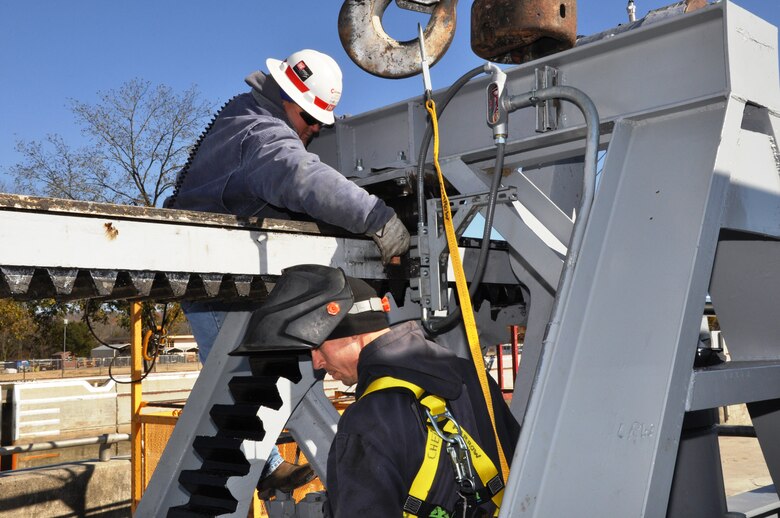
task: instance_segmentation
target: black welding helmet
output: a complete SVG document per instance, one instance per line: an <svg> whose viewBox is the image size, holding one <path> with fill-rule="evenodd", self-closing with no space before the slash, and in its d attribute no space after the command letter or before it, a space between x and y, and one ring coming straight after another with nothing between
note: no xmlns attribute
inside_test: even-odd
<svg viewBox="0 0 780 518"><path fill-rule="evenodd" d="M344 272L340 269L318 265L299 265L285 269L262 307L255 311L251 317L246 333L240 345L230 355L248 355L259 352L298 349L310 349L318 347L326 340L342 321L353 304L353 294Z"/></svg>

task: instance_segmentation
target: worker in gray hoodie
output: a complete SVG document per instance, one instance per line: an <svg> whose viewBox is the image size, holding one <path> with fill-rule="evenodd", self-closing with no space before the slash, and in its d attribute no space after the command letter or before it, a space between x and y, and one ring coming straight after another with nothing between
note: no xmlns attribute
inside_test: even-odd
<svg viewBox="0 0 780 518"><path fill-rule="evenodd" d="M305 148L322 128L335 123L334 110L341 96L342 76L339 66L331 57L317 51L305 49L292 54L285 60L267 59L266 64L271 74L255 71L245 79L252 91L238 95L225 104L203 134L178 177L173 195L166 200L164 207L231 214L242 217L266 217L288 219L310 218L343 228L350 232L373 237L384 264L409 250L410 235L393 210L381 200L350 181ZM182 302L199 348L200 361L205 361L228 312L254 310L260 305L257 301L233 302ZM288 491L308 481L313 475L309 466L297 466L284 462L275 451L269 459L261 478L259 489Z"/></svg>

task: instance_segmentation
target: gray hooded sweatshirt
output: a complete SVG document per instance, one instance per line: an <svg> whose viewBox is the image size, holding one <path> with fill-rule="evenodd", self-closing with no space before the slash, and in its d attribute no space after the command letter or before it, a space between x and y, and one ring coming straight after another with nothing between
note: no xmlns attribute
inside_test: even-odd
<svg viewBox="0 0 780 518"><path fill-rule="evenodd" d="M337 171L320 161L318 156L308 152L287 118L282 105L279 85L270 77L258 71L245 78L253 91L236 96L222 110L201 142L180 184L178 194L165 205L173 208L232 214L243 217L251 216L297 218L289 213L303 213L317 220L340 227L357 234L374 233L383 227L395 213L384 202L347 179Z"/></svg>

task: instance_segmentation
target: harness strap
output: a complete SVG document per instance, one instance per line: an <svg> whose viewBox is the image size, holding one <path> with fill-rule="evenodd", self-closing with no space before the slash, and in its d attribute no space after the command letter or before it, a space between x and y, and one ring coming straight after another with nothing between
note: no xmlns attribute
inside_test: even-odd
<svg viewBox="0 0 780 518"><path fill-rule="evenodd" d="M497 507L501 506L504 484L493 462L471 436L461 427L461 434L469 450L473 466L485 489L478 491L478 495L483 499L491 498ZM456 433L457 429L451 421L445 425L444 430L449 433Z"/></svg>
<svg viewBox="0 0 780 518"><path fill-rule="evenodd" d="M423 461L413 481L404 505L404 518L421 516L433 506L426 501L432 487L440 459L442 447L442 439L434 430L429 421L427 425L427 436ZM482 502L490 498L499 509L501 506L504 484L493 462L471 436L461 426L460 433L468 447L473 466L484 487L478 491L477 496ZM410 390L420 404L429 410L432 416L439 416L446 411L446 401L441 397L427 393L424 389L410 382L386 375L371 382L360 398L361 399L371 393L387 389L398 388ZM441 430L451 434L458 434L458 428L453 421L447 419Z"/></svg>

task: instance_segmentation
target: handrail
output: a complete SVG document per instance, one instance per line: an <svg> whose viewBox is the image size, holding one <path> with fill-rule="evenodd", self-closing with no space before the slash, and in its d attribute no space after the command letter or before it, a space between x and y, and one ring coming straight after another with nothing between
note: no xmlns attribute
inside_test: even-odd
<svg viewBox="0 0 780 518"><path fill-rule="evenodd" d="M11 446L0 447L0 456L41 451L45 451L57 449L82 446L99 444L103 445L100 450L100 461L106 461L110 460L110 456L109 445L130 440L130 435L125 433L111 433L98 436L42 442Z"/></svg>

